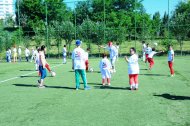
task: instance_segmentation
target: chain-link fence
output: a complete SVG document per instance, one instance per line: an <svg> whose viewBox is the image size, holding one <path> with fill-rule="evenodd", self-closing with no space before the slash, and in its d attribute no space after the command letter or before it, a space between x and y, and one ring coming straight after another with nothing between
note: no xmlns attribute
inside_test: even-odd
<svg viewBox="0 0 190 126"><path fill-rule="evenodd" d="M153 0L144 0L143 2L139 0L123 1L90 0L66 1L59 0L55 2L51 0L35 0L32 2L28 0L19 0L6 3L6 0L0 0L0 9L1 27L0 42L1 52L5 51L6 48L9 48L15 45L30 48L44 44L48 47L48 56L55 56L60 57L63 45L67 45L69 52L74 48L74 42L77 38L83 41L83 48L91 48L91 55L97 56L105 50L99 48L100 45L105 45L108 41L112 41L116 44L120 45L120 54L126 54L131 46L136 47L139 52L141 51L141 40L151 44L158 43L158 49L164 49L169 44L174 44L177 50L183 50L186 54L190 48L189 43L190 33L189 28L190 30L190 2L183 0L178 0L178 4L175 0L167 0L161 1L160 6L166 6L164 9L158 5L157 11L149 13L148 10L151 10L151 5L147 6L147 4Z"/></svg>

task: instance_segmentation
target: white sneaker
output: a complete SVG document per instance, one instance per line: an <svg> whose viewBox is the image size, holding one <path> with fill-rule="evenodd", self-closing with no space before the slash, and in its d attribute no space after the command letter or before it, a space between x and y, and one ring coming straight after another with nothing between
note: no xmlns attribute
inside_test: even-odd
<svg viewBox="0 0 190 126"><path fill-rule="evenodd" d="M38 88L44 88L46 87L42 85L40 86L39 84Z"/></svg>

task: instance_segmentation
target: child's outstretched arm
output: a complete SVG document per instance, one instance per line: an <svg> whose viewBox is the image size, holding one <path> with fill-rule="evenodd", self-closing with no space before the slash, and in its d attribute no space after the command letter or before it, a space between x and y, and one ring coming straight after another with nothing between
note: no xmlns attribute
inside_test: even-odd
<svg viewBox="0 0 190 126"><path fill-rule="evenodd" d="M127 56L125 56L126 63L127 62L129 62L129 60Z"/></svg>

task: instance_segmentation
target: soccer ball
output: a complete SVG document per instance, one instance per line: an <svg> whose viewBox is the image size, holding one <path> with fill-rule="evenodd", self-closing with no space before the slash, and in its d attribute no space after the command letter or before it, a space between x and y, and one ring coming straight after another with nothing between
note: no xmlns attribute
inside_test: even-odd
<svg viewBox="0 0 190 126"><path fill-rule="evenodd" d="M155 42L154 45L155 46L159 45Z"/></svg>
<svg viewBox="0 0 190 126"><path fill-rule="evenodd" d="M93 68L90 68L89 71L92 72L94 71Z"/></svg>
<svg viewBox="0 0 190 126"><path fill-rule="evenodd" d="M51 72L51 76L54 77L56 76L56 73L55 72Z"/></svg>

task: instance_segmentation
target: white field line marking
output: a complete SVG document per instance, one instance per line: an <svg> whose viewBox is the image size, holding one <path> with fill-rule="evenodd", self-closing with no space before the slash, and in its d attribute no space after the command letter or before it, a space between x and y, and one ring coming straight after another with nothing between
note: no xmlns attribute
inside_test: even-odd
<svg viewBox="0 0 190 126"><path fill-rule="evenodd" d="M36 72L37 71L33 72L19 76L11 78L1 81L0 80L0 84L8 81L20 78L24 76L26 76L36 73ZM57 65L50 68L55 68L62 65L63 64L61 64Z"/></svg>

